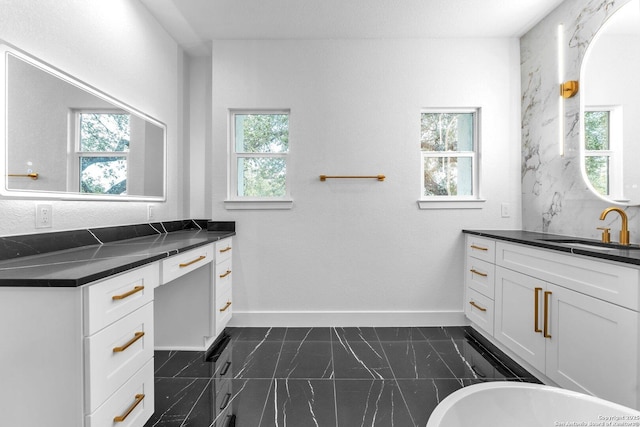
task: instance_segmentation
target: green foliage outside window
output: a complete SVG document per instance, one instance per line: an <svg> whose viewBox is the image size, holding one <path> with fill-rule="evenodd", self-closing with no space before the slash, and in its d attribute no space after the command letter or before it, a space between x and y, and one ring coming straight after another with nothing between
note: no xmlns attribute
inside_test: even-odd
<svg viewBox="0 0 640 427"><path fill-rule="evenodd" d="M473 162L471 157L460 156L463 152L470 153L474 152L474 132L473 113L421 113L421 149L423 153L423 196L472 196Z"/></svg>
<svg viewBox="0 0 640 427"><path fill-rule="evenodd" d="M585 124L585 149L588 151L610 150L610 115L609 111L587 111L584 116ZM585 158L585 164L587 176L592 185L601 195L609 195L609 156L605 155L600 156L589 153Z"/></svg>
<svg viewBox="0 0 640 427"><path fill-rule="evenodd" d="M80 113L79 117L80 121L80 155L79 159L80 177L80 189L81 193L106 194L126 194L127 170L127 160L125 155L108 155L112 153L123 153L129 151L130 137L130 114L110 113Z"/></svg>
<svg viewBox="0 0 640 427"><path fill-rule="evenodd" d="M286 195L286 159L284 155L289 151L289 114L235 114L235 149L237 154L238 196L247 197L281 197Z"/></svg>

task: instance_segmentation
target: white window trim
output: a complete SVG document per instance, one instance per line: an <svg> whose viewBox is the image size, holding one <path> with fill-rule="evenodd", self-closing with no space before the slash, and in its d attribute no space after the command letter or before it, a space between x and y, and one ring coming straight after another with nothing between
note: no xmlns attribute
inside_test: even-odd
<svg viewBox="0 0 640 427"><path fill-rule="evenodd" d="M80 138L81 134L80 127L80 115L92 113L101 114L125 114L132 115L127 111L119 109L103 109L97 108L95 109L88 108L84 109L74 109L70 111L69 130L71 149L69 150L70 154L67 159L67 192L80 192L80 157L124 157L127 164L127 191L129 188L129 152L104 151L102 152L80 151Z"/></svg>
<svg viewBox="0 0 640 427"><path fill-rule="evenodd" d="M437 152L427 152L420 150L420 172L419 193L421 196L417 203L420 210L443 209L483 209L485 200L480 197L481 191L480 179L481 141L481 136L479 131L481 119L481 107L468 107L454 108L448 107L446 108L424 108L420 110L420 116L424 113L470 113L474 114L474 124L473 128L474 136L474 151L441 152L427 156L431 157L471 157L473 170L472 179L472 189L473 195L469 196L423 196L424 183L422 182L424 175L424 159L426 153L435 153Z"/></svg>
<svg viewBox="0 0 640 427"><path fill-rule="evenodd" d="M584 138L581 148L584 154L584 158L582 167L585 177L585 181L591 185L586 173L586 157L598 157L605 156L609 157L609 194L605 196L616 201L625 202L629 202L623 198L623 172L623 139L622 135L623 123L623 110L621 105L599 105L597 106L585 106L585 112L604 111L609 112L609 150L587 150Z"/></svg>
<svg viewBox="0 0 640 427"><path fill-rule="evenodd" d="M242 109L229 109L228 118L228 137L229 141L228 152L228 175L227 198L224 202L225 209L230 210L272 210L291 209L293 205L293 201L290 191L290 162L287 162L287 171L285 179L285 195L280 197L242 197L237 195L238 185L238 173L237 166L238 158L265 157L290 159L291 148L285 153L240 153L240 155L236 152L235 129L235 116L243 114L285 114L291 118L291 110L282 108L272 109Z"/></svg>

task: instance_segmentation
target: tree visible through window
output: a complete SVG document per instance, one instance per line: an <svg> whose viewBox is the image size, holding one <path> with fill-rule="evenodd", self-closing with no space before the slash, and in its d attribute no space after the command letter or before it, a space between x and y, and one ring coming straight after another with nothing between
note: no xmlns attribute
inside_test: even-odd
<svg viewBox="0 0 640 427"><path fill-rule="evenodd" d="M585 111L585 164L587 176L594 188L602 195L610 195L610 161L613 154L610 145L610 111Z"/></svg>
<svg viewBox="0 0 640 427"><path fill-rule="evenodd" d="M476 112L457 112L422 112L421 118L422 187L423 191L422 196L427 198L441 196L461 198L477 197L476 166Z"/></svg>
<svg viewBox="0 0 640 427"><path fill-rule="evenodd" d="M108 194L127 194L127 162L130 140L130 115L125 113L99 112L80 112L77 114L79 129L79 137L77 153L79 172L79 191L83 193Z"/></svg>
<svg viewBox="0 0 640 427"><path fill-rule="evenodd" d="M280 198L287 195L287 170L286 159L289 148L289 115L287 111L276 111L272 112L232 112L233 139L232 167L236 166L233 175L235 179L236 196L250 198Z"/></svg>

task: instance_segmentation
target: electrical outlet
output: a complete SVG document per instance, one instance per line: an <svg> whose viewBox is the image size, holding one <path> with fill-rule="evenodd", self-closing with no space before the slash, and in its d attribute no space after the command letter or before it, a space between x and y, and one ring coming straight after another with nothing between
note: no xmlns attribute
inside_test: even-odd
<svg viewBox="0 0 640 427"><path fill-rule="evenodd" d="M155 209L153 205L148 205L148 214L147 218L149 222L154 221L155 219Z"/></svg>
<svg viewBox="0 0 640 427"><path fill-rule="evenodd" d="M510 204L505 202L501 204L501 215L503 218L507 218L510 217Z"/></svg>
<svg viewBox="0 0 640 427"><path fill-rule="evenodd" d="M52 205L48 204L37 204L36 207L36 221L35 228L52 228Z"/></svg>

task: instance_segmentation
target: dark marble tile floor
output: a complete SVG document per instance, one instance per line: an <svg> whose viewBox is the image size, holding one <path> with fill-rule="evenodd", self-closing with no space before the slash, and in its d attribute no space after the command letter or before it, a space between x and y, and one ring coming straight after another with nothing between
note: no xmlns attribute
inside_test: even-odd
<svg viewBox="0 0 640 427"><path fill-rule="evenodd" d="M436 405L448 395L462 387L479 382L501 380L539 382L536 378L485 342L469 329L460 327L377 328L228 328L230 340L215 362L211 359L205 360L203 352L171 351L156 351L155 356L155 413L144 427L283 427L345 427L362 426L399 427L424 426Z"/></svg>

